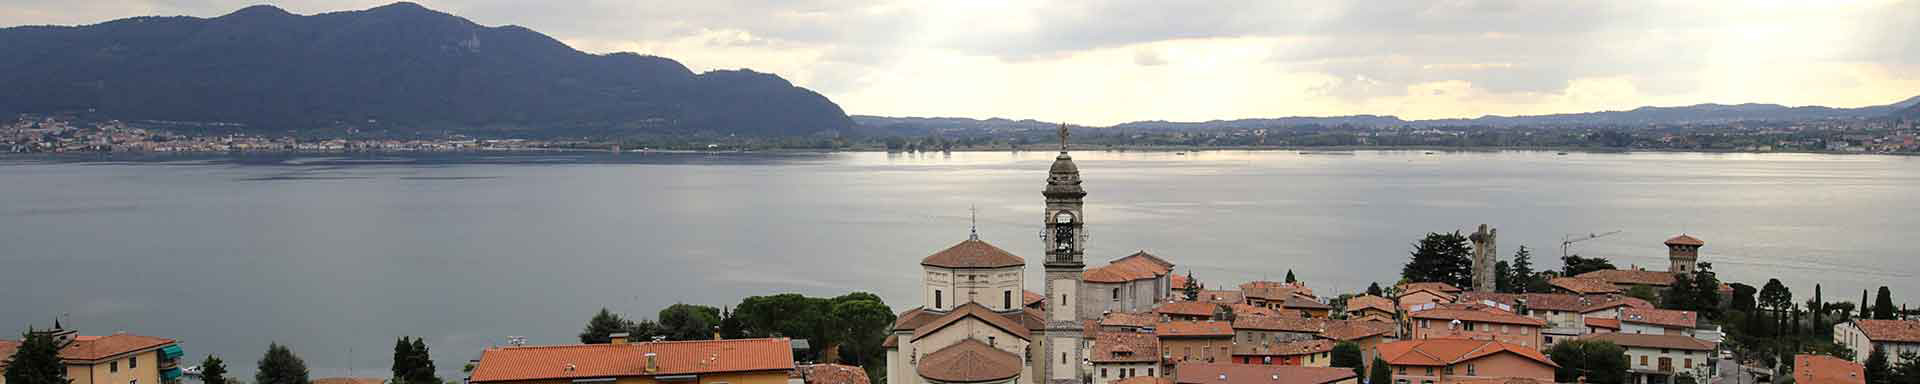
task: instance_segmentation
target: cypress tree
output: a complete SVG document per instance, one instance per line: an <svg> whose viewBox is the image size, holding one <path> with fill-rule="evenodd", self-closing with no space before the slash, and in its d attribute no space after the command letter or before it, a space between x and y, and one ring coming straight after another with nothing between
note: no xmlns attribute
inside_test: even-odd
<svg viewBox="0 0 1920 384"><path fill-rule="evenodd" d="M412 348L408 337L403 336L397 340L393 350L391 371L392 373L392 380L397 384L404 383L409 374L413 369Z"/></svg>
<svg viewBox="0 0 1920 384"><path fill-rule="evenodd" d="M1376 355L1371 364L1368 383L1384 384L1392 382L1392 375L1387 363L1382 357Z"/></svg>
<svg viewBox="0 0 1920 384"><path fill-rule="evenodd" d="M407 377L407 382L411 384L438 384L442 382L437 375L436 369L423 338L414 338L410 348L412 353L410 357L412 369Z"/></svg>
<svg viewBox="0 0 1920 384"><path fill-rule="evenodd" d="M1285 281L1287 283L1292 284L1297 282L1294 272L1290 269L1286 272Z"/></svg>
<svg viewBox="0 0 1920 384"><path fill-rule="evenodd" d="M1895 311L1892 302L1890 288L1883 286L1878 289L1878 296L1875 301L1873 315L1873 319L1888 320L1895 319Z"/></svg>
<svg viewBox="0 0 1920 384"><path fill-rule="evenodd" d="M270 343L269 349L259 362L254 384L310 384L308 376L309 372L303 361L286 347L275 343Z"/></svg>
<svg viewBox="0 0 1920 384"><path fill-rule="evenodd" d="M1894 384L1893 371L1888 358L1881 348L1869 348L1872 349L1864 366L1864 379L1867 384Z"/></svg>
<svg viewBox="0 0 1920 384"><path fill-rule="evenodd" d="M70 380L66 375L66 367L58 355L60 347L50 333L28 330L16 352L6 360L8 364L4 376L6 384L69 384Z"/></svg>
<svg viewBox="0 0 1920 384"><path fill-rule="evenodd" d="M201 364L201 381L205 384L227 384L227 380L224 376L226 372L224 361L213 355L209 355Z"/></svg>

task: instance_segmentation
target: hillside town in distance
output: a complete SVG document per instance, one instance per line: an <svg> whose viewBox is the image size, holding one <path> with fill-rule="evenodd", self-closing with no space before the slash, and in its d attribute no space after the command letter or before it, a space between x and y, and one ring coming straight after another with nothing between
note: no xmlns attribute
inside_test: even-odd
<svg viewBox="0 0 1920 384"><path fill-rule="evenodd" d="M1482 224L1471 234L1434 232L1418 240L1401 270L1374 271L1384 281L1350 293L1315 290L1311 275L1283 267L1284 281L1217 282L1180 268L1177 250L1121 251L1103 265L1087 266L1088 229L1099 224L1085 212L1088 192L1067 145L1067 126L1059 126L1059 153L1044 175L1034 172L1044 203L1040 268L973 232L949 245L927 244L928 255L897 271L920 276L913 302L899 312L876 295L860 291L829 298L788 293L748 297L729 307L674 303L650 319L628 319L603 309L586 323L577 343L509 337L503 346L452 353L479 356L461 369L465 379L441 379L423 338L400 337L394 346L393 377L306 378L307 369L291 348L271 343L259 360L255 382L295 381L327 384L434 383L501 384L567 383L1010 384L1495 384L1593 383L1674 384L1785 382L1809 383L1910 383L1920 380L1920 318L1883 286L1851 302L1849 292L1794 292L1777 277L1756 286L1716 275L1705 236L1681 233L1640 249L1666 254L1667 267L1615 266L1606 258L1563 254L1561 270L1536 270L1531 249L1522 245L1502 254L1498 228ZM89 381L173 384L191 375L208 384L226 384L227 356L185 363L179 340L126 333L83 335L56 322L17 341L0 341L8 380L60 370ZM1041 286L1029 286L1029 273L1040 273Z"/></svg>
<svg viewBox="0 0 1920 384"><path fill-rule="evenodd" d="M291 134L267 134L238 123L151 121L80 118L73 115L20 114L0 126L0 152L25 153L108 152L158 153L530 150L539 149L795 150L826 150L920 152L967 150L1044 150L1051 129L1040 122L1027 121L996 124L983 120L951 125L930 124L906 128L867 122L844 134L780 137L693 134L680 136L585 137L519 137L452 131L398 133L372 129L376 123ZM1250 126L1246 124L1173 127L1134 123L1111 127L1087 128L1075 147L1146 150L1316 148L1345 149L1551 149L1601 151L1677 151L1920 154L1920 119L1891 118L1627 125L1564 125L1536 126L1347 124Z"/></svg>

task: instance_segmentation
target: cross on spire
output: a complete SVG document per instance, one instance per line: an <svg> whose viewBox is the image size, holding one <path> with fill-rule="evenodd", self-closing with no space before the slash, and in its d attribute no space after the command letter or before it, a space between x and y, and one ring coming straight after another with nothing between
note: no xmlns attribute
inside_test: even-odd
<svg viewBox="0 0 1920 384"><path fill-rule="evenodd" d="M969 236L970 240L978 240L979 238L977 232L977 207L973 205L970 205L970 234Z"/></svg>
<svg viewBox="0 0 1920 384"><path fill-rule="evenodd" d="M1066 123L1061 123L1058 128L1058 134L1060 141L1060 148L1062 152L1067 152L1069 133Z"/></svg>

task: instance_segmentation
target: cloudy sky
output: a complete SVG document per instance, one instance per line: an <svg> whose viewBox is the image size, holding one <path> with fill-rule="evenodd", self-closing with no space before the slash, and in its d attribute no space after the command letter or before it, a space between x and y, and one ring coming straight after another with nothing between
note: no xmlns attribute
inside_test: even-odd
<svg viewBox="0 0 1920 384"><path fill-rule="evenodd" d="M1886 104L1920 93L1920 1L1407 1L1116 1L712 0L690 1L579 0L424 0L421 4L487 25L519 25L541 31L589 53L629 51L675 58L696 70L744 68L773 72L829 96L852 114L1031 118L1099 125L1149 119L1192 120L1305 115L1390 114L1408 118L1466 117L1626 109L1638 106L1754 102L1845 107ZM137 15L217 16L258 1L232 0L0 0L0 25L84 24ZM289 1L275 5L302 14L369 8L389 1Z"/></svg>

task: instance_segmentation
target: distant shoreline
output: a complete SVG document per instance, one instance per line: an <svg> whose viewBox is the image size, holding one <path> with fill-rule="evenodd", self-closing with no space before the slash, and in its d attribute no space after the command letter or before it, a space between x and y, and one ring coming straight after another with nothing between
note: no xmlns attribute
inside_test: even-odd
<svg viewBox="0 0 1920 384"><path fill-rule="evenodd" d="M1614 149L1535 147L1469 147L1417 146L1344 146L1310 147L1276 146L1250 147L1161 146L1070 146L1067 150L1077 152L1152 152L1167 153L1190 152L1276 152L1297 151L1306 154L1332 154L1364 151L1397 152L1484 153L1511 152L1562 152L1569 154L1693 153L1706 154L1803 154L1826 155L1879 155L1911 157L1920 153L1851 152L1843 151L1758 151L1679 149ZM569 148L477 148L473 149L400 150L273 150L155 152L143 151L109 152L0 152L0 160L9 159L132 160L136 159L177 158L264 157L287 155L450 155L470 154L614 153L605 149ZM906 152L869 148L830 150L798 148L775 148L747 150L667 150L646 149L621 150L621 155L670 154L745 154L872 153L940 153L944 151ZM1016 150L1004 148L956 148L946 152L1057 152L1057 147L1033 145Z"/></svg>

